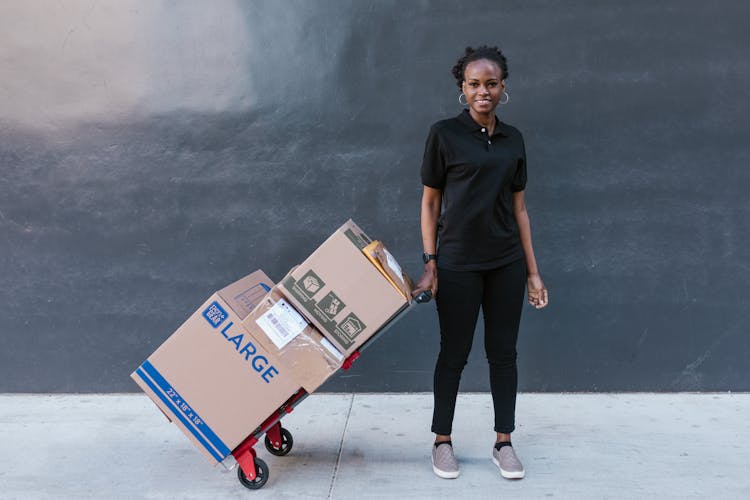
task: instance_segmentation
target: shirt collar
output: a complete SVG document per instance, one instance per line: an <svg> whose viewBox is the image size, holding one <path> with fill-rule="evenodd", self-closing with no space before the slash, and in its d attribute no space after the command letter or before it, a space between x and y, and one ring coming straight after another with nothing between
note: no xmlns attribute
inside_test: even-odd
<svg viewBox="0 0 750 500"><path fill-rule="evenodd" d="M457 116L458 120L465 125L472 131L481 131L484 127L476 122L474 120L471 116L468 109L466 109ZM501 135L505 137L509 135L506 129L506 125L502 122L495 116L496 124L493 135Z"/></svg>

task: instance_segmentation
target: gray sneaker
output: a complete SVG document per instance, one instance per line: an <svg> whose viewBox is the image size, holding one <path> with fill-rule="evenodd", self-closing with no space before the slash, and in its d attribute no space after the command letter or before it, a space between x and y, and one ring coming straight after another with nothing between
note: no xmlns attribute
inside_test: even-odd
<svg viewBox="0 0 750 500"><path fill-rule="evenodd" d="M498 450L493 447L493 454L492 461L499 467L501 475L505 478L510 479L520 479L524 477L525 473L523 466L517 456L512 446L507 445L502 447Z"/></svg>
<svg viewBox="0 0 750 500"><path fill-rule="evenodd" d="M434 473L441 478L450 479L458 478L460 472L452 448L452 444L448 443L442 443L437 446L432 445L432 464Z"/></svg>

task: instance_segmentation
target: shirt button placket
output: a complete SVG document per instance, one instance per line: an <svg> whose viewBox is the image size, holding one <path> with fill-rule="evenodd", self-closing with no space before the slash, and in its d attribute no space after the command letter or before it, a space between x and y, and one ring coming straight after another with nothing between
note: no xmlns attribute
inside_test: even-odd
<svg viewBox="0 0 750 500"><path fill-rule="evenodd" d="M488 146L488 151L489 149L489 145L493 144L492 143L490 139L489 138L487 142ZM483 133L487 133L486 128L481 128L481 132Z"/></svg>

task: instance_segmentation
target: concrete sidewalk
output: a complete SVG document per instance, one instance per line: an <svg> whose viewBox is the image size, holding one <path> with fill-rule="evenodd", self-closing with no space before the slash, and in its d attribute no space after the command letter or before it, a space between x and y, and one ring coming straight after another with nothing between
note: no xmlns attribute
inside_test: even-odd
<svg viewBox="0 0 750 500"><path fill-rule="evenodd" d="M334 498L434 499L545 498L593 499L612 498L750 498L750 394L519 394L514 444L527 470L526 478L517 482L503 479L490 459L494 440L490 394L460 394L452 439L463 471L457 480L442 480L433 475L430 463L432 395L424 394L317 394L310 397L282 422L294 435L294 448L287 457L273 457L260 445L259 454L270 466L270 479L263 489L251 492L240 485L235 473L211 467L174 425L169 424L145 395L0 395L0 498L32 499L37 498L170 498Z"/></svg>

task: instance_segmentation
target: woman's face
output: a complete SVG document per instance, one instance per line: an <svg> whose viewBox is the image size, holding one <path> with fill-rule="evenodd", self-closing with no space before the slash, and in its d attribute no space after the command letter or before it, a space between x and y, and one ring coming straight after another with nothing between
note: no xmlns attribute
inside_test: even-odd
<svg viewBox="0 0 750 500"><path fill-rule="evenodd" d="M462 90L466 97L468 105L475 113L482 114L493 113L500 100L501 96L505 89L505 85L500 67L494 62L486 59L480 59L469 63L464 70L464 81L462 85Z"/></svg>

